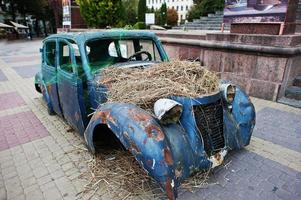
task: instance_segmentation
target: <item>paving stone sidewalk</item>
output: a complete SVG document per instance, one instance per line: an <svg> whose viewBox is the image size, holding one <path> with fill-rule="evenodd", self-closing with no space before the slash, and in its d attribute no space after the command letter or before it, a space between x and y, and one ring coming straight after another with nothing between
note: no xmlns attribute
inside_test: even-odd
<svg viewBox="0 0 301 200"><path fill-rule="evenodd" d="M80 193L87 182L77 177L88 169L81 154L76 153L76 148L85 142L62 120L56 116L49 116L40 94L34 91L33 77L40 64L39 49L41 45L40 39L34 41L20 41L9 43L0 42L0 200L11 199L19 200L24 199L36 200L45 199L80 199ZM288 199L295 200L301 198L301 110L273 102L252 98L257 112L257 123L251 143L247 148L237 152L232 152L227 158L225 165L214 170L208 186L199 189L194 193L187 191L181 190L178 199L253 199ZM106 196L101 199L108 199Z"/></svg>

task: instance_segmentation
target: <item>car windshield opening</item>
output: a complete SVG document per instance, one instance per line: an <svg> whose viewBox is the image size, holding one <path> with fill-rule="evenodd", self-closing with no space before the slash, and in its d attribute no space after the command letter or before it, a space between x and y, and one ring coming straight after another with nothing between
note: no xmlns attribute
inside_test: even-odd
<svg viewBox="0 0 301 200"><path fill-rule="evenodd" d="M86 43L86 49L87 59L92 72L95 72L102 68L119 63L131 61L148 61L155 62L162 61L160 54L155 43L150 39L122 39L124 40L116 39L98 39L96 40L91 40Z"/></svg>

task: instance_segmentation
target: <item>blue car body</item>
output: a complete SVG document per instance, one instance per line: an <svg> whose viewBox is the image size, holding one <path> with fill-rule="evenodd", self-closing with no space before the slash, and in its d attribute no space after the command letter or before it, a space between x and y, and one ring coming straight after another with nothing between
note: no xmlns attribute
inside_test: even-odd
<svg viewBox="0 0 301 200"><path fill-rule="evenodd" d="M56 114L64 118L85 139L87 146L92 153L96 152L95 138L97 135L106 137L108 130L116 136L123 146L133 154L136 159L149 175L155 179L166 192L168 199L175 199L177 195L177 189L185 179L195 172L208 169L217 166L222 162L226 152L244 147L249 144L251 136L255 123L255 112L254 107L249 98L238 86L233 101L230 106L224 99L222 90L210 95L198 97L199 98L173 96L169 98L181 104L183 109L180 119L177 123L164 125L152 114L134 105L120 102L106 102L105 95L107 91L106 87L98 84L97 80L101 79L101 70L94 74L86 57L87 51L85 45L87 41L99 38L141 38L152 40L157 47L162 61L168 61L168 58L159 40L153 33L134 31L105 31L94 33L73 33L52 35L44 40L44 46L41 50L42 54L42 65L41 70L36 76L35 84L37 91L41 92L46 102L50 114ZM72 73L68 73L59 66L59 44L61 40L71 48ZM45 45L51 40L56 51L54 66L48 66L45 57L47 53ZM80 54L80 66L76 64L77 59L74 54L74 43Z"/></svg>

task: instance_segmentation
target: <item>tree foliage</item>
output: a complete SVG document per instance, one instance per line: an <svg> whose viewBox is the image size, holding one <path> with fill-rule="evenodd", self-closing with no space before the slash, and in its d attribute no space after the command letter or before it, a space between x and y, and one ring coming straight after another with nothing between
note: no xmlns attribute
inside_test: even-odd
<svg viewBox="0 0 301 200"><path fill-rule="evenodd" d="M161 5L160 12L160 17L161 17L160 21L160 25L165 25L167 22L167 7L166 3L164 3Z"/></svg>
<svg viewBox="0 0 301 200"><path fill-rule="evenodd" d="M123 3L125 11L125 23L129 25L134 25L137 21L138 20L137 13L138 2L140 1L136 0L123 0Z"/></svg>
<svg viewBox="0 0 301 200"><path fill-rule="evenodd" d="M48 0L32 0L28 1L20 0L4 0L4 4L8 4L8 9L7 11L9 15L11 15L13 21L15 21L17 12L21 14L24 17L24 19L26 14L32 15L38 19L49 19L50 14L46 12L49 11L50 7L49 6Z"/></svg>
<svg viewBox="0 0 301 200"><path fill-rule="evenodd" d="M123 5L121 0L76 0L76 2L80 7L80 9L81 15L88 25L88 26L98 28L102 28L108 26L115 26L123 21L125 12Z"/></svg>
<svg viewBox="0 0 301 200"><path fill-rule="evenodd" d="M167 24L171 26L176 26L178 21L178 15L176 10L174 9L168 9L167 12Z"/></svg>
<svg viewBox="0 0 301 200"><path fill-rule="evenodd" d="M143 22L145 22L145 14L147 11L146 0L139 0L138 7L138 21Z"/></svg>
<svg viewBox="0 0 301 200"><path fill-rule="evenodd" d="M187 18L189 21L193 21L191 20L201 17L199 16L204 16L210 13L215 13L213 12L223 10L225 1L223 0L194 0L194 3L196 3L190 10L188 13L188 16Z"/></svg>
<svg viewBox="0 0 301 200"><path fill-rule="evenodd" d="M50 6L48 0L32 0L28 1L20 0L4 0L4 5L8 5L7 11L10 16L11 16L12 20L12 21L16 21L16 17L18 12L23 18L23 22L26 26L26 16L29 15L37 20L37 22L40 20L43 22L44 32L47 36L46 23L46 21L50 21L50 22L53 28L55 26L54 19L53 11ZM36 23L34 28L36 32L38 36L40 31L39 24L40 23Z"/></svg>
<svg viewBox="0 0 301 200"><path fill-rule="evenodd" d="M161 9L154 10L153 6L151 10L150 11L150 12L155 13L155 24L163 26L164 25L167 23L167 8L166 3L163 3L160 8Z"/></svg>

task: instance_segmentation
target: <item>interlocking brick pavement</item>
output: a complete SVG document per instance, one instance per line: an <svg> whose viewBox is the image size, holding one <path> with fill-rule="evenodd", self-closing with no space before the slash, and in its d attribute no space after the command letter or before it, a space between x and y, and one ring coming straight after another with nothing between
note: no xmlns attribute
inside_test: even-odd
<svg viewBox="0 0 301 200"><path fill-rule="evenodd" d="M266 108L260 110L257 114L257 119L260 123L257 124L254 131L254 136L270 141L274 143L293 150L297 151L301 153L300 132L301 134L301 119L300 115L294 114L284 111L279 110L272 108Z"/></svg>
<svg viewBox="0 0 301 200"><path fill-rule="evenodd" d="M0 111L3 110L20 106L25 105L25 103L21 96L16 92L12 92L8 93L4 93L0 94Z"/></svg>
<svg viewBox="0 0 301 200"><path fill-rule="evenodd" d="M300 199L301 195L301 191L297 188L301 188L301 172L298 172L273 161L264 158L254 153L245 150L241 150L237 152L232 152L225 162L228 163L227 167L220 167L213 171L213 174L210 178L209 185L193 194L189 192L185 192L180 195L180 199L206 199L210 200L223 199L248 199L252 200L257 199Z"/></svg>
<svg viewBox="0 0 301 200"><path fill-rule="evenodd" d="M39 62L39 49L42 41L31 41L0 42L0 147L4 146L0 150L0 199L79 199L87 180L78 178L81 174L87 171L88 167L84 161L83 155L76 153L77 146L83 144L84 140L75 132L69 131L70 127L60 118L56 116L49 116L41 95L34 91L33 69ZM231 152L226 161L226 165L213 170L208 185L192 193L181 189L178 199L268 199L301 199L300 189L301 185L301 166L300 141L301 127L300 122L301 110L280 104L259 99L253 98L257 113L257 124L251 144L246 149L236 152ZM4 81L1 81L1 72L3 73ZM107 195L100 199L109 199ZM4 96L10 94L10 98Z"/></svg>
<svg viewBox="0 0 301 200"><path fill-rule="evenodd" d="M4 74L0 68L0 82L3 81L7 81L8 79L7 78Z"/></svg>
<svg viewBox="0 0 301 200"><path fill-rule="evenodd" d="M27 66L13 67L12 67L18 74L20 76L23 78L30 78L35 76L35 74L39 71L39 67L41 66L35 65L31 65Z"/></svg>
<svg viewBox="0 0 301 200"><path fill-rule="evenodd" d="M28 61L37 60L39 60L39 57L37 56L12 56L14 57L10 57L2 58L4 62L9 63L20 63Z"/></svg>
<svg viewBox="0 0 301 200"><path fill-rule="evenodd" d="M0 117L0 128L1 132L0 139L0 151L9 148L17 146L49 135L46 129L37 118L31 111L28 112L23 112L16 114Z"/></svg>

